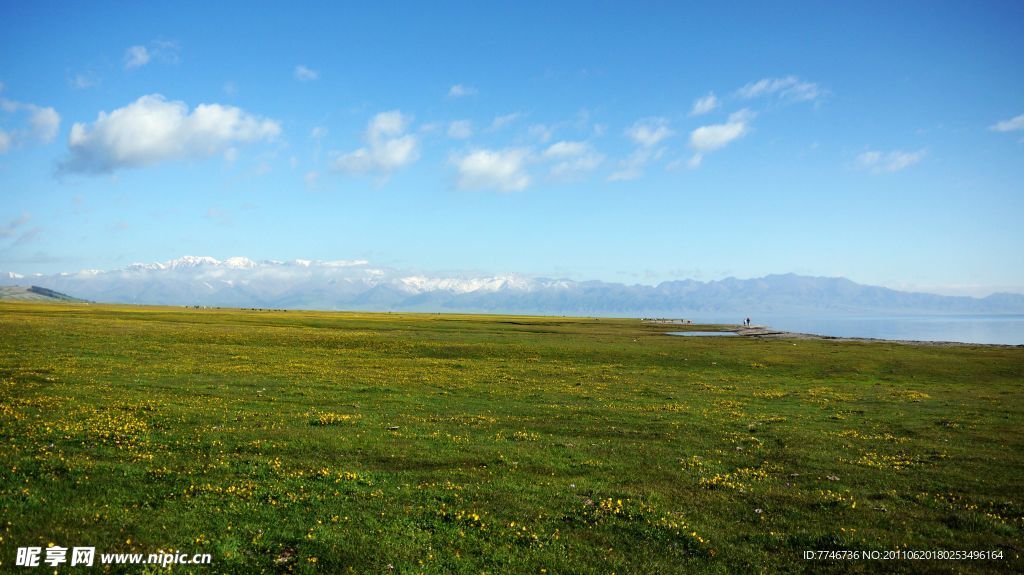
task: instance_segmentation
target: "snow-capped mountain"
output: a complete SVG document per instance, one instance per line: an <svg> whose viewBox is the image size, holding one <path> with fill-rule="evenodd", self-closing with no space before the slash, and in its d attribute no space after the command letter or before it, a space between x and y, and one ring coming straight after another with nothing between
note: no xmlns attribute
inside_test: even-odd
<svg viewBox="0 0 1024 575"><path fill-rule="evenodd" d="M655 286L539 278L515 274L485 276L415 273L375 266L364 260L252 260L241 256L220 260L207 256L186 256L165 262L133 264L119 270L92 270L31 277L32 284L90 300L104 302L272 308L491 312L586 315L659 316L720 316L738 314L808 314L829 315L875 313L1024 313L1024 294L994 294L985 298L958 297L906 292L858 284L843 278L821 278L786 274L746 280L731 278L707 282L688 280L664 282ZM18 273L0 273L0 285L19 285L27 280Z"/></svg>

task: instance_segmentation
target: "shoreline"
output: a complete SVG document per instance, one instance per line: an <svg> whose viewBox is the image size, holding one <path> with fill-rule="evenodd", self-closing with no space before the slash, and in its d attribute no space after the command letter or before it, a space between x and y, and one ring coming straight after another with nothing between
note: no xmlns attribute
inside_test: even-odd
<svg viewBox="0 0 1024 575"><path fill-rule="evenodd" d="M777 330L773 329L768 326L753 326L749 327L737 326L733 329L728 330L742 337L765 339L809 339L848 342L879 343L892 343L904 345L914 345L948 347L976 346L1006 348L1024 348L1024 344L973 343L967 342L919 340L900 340L877 338L834 336Z"/></svg>

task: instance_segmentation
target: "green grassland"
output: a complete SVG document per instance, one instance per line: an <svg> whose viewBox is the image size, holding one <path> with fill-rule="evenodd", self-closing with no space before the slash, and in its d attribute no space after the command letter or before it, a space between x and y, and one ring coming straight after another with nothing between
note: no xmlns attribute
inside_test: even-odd
<svg viewBox="0 0 1024 575"><path fill-rule="evenodd" d="M17 546L96 546L98 551L212 553L213 565L195 572L474 573L1020 572L1024 519L1024 348L918 346L879 342L668 337L667 327L627 320L496 316L282 312L0 302L0 571L32 572L13 565ZM804 561L803 550L1002 550L1002 561Z"/></svg>

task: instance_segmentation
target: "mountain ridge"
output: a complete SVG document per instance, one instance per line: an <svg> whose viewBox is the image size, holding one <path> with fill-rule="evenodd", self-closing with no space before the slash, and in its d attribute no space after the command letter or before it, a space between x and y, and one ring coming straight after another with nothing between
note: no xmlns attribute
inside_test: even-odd
<svg viewBox="0 0 1024 575"><path fill-rule="evenodd" d="M220 260L207 256L186 256L164 262L136 264L110 271L96 270L31 276L32 283L94 301L117 303L378 311L434 311L571 315L677 316L705 316L742 314L841 315L884 314L1024 314L1024 294L997 293L981 298L900 291L889 288L860 284L843 277L817 277L786 273L746 279L732 277L704 282L692 279L669 280L653 285L533 277L514 273L471 276L410 272L375 266L364 260L252 260L241 256ZM0 285L25 281L26 277L10 272L0 275Z"/></svg>

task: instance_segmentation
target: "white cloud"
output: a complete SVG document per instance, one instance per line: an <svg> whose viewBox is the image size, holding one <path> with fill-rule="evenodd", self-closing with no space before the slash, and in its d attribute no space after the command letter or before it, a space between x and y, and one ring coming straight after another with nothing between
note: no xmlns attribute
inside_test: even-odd
<svg viewBox="0 0 1024 575"><path fill-rule="evenodd" d="M651 147L655 146L675 133L668 127L668 120L665 118L647 118L636 122L625 131L625 135L639 145L645 147Z"/></svg>
<svg viewBox="0 0 1024 575"><path fill-rule="evenodd" d="M543 124L533 124L528 129L528 135L542 143L548 142L554 136L554 128Z"/></svg>
<svg viewBox="0 0 1024 575"><path fill-rule="evenodd" d="M478 149L462 156L453 158L452 162L458 170L457 187L461 189L470 190L495 189L503 191L517 191L525 189L530 184L530 178L525 169L525 165L530 155L530 150L518 148L500 150Z"/></svg>
<svg viewBox="0 0 1024 575"><path fill-rule="evenodd" d="M156 40L150 43L150 52L151 56L157 57L166 62L176 64L179 60L178 54L179 46L178 42L173 41Z"/></svg>
<svg viewBox="0 0 1024 575"><path fill-rule="evenodd" d="M695 153L686 161L686 165L691 169L697 169L701 164L704 156L700 153Z"/></svg>
<svg viewBox="0 0 1024 575"><path fill-rule="evenodd" d="M386 176L396 170L414 162L419 158L418 141L415 135L405 133L412 119L397 110L377 114L369 121L365 135L366 146L349 153L335 153L333 168L348 173L379 173Z"/></svg>
<svg viewBox="0 0 1024 575"><path fill-rule="evenodd" d="M701 164L704 154L720 149L750 132L750 121L755 116L751 111L744 109L730 115L726 123L703 126L692 131L689 140L689 147L694 150L694 154L688 161L689 167L696 168Z"/></svg>
<svg viewBox="0 0 1024 575"><path fill-rule="evenodd" d="M794 101L813 101L825 93L816 83L804 81L796 76L791 75L783 78L765 78L758 81L749 83L738 90L737 94L742 97L748 99L764 96L776 95L782 98Z"/></svg>
<svg viewBox="0 0 1024 575"><path fill-rule="evenodd" d="M439 122L427 122L419 125L416 132L423 134L431 134L436 132L443 127L443 123Z"/></svg>
<svg viewBox="0 0 1024 575"><path fill-rule="evenodd" d="M511 113L508 114L497 116L492 121L490 130L494 131L499 130L509 125L521 117L521 113Z"/></svg>
<svg viewBox="0 0 1024 575"><path fill-rule="evenodd" d="M49 107L44 108L33 106L30 112L30 123L32 127L32 132L35 138L44 142L50 142L56 137L60 123L60 116L53 108Z"/></svg>
<svg viewBox="0 0 1024 575"><path fill-rule="evenodd" d="M129 70L139 68L149 63L151 56L147 48L141 45L136 45L128 48L125 53L124 58L124 67Z"/></svg>
<svg viewBox="0 0 1024 575"><path fill-rule="evenodd" d="M316 187L318 180L319 176L318 172L314 171L308 171L304 176L304 182L306 187L311 189Z"/></svg>
<svg viewBox="0 0 1024 575"><path fill-rule="evenodd" d="M690 135L689 144L696 152L701 153L713 151L724 147L733 141L745 135L749 130L749 121L752 117L752 113L745 109L730 115L727 123L702 126L692 131Z"/></svg>
<svg viewBox="0 0 1024 575"><path fill-rule="evenodd" d="M93 73L77 73L69 79L69 84L76 89L86 89L94 87L99 84L99 80Z"/></svg>
<svg viewBox="0 0 1024 575"><path fill-rule="evenodd" d="M9 131L0 130L0 154L4 153L13 147L32 142L47 143L53 141L59 130L61 118L53 107L44 107L29 103L23 103L5 99L0 99L0 107L5 113L10 114L26 113L28 127Z"/></svg>
<svg viewBox="0 0 1024 575"><path fill-rule="evenodd" d="M999 122L990 127L990 130L1001 132L1006 132L1024 130L1024 113L1013 118Z"/></svg>
<svg viewBox="0 0 1024 575"><path fill-rule="evenodd" d="M450 98L460 98L466 96L475 95L477 92L476 88L470 86L466 86L462 84L455 84L449 89L448 96Z"/></svg>
<svg viewBox="0 0 1024 575"><path fill-rule="evenodd" d="M397 136L404 133L412 119L408 116L403 114L397 110L387 112L379 113L369 122L367 133L371 140L392 136Z"/></svg>
<svg viewBox="0 0 1024 575"><path fill-rule="evenodd" d="M917 163L925 157L927 151L923 150L912 152L907 152L899 150L885 152L870 150L857 155L857 166L861 169L867 170L873 173L890 173L900 171Z"/></svg>
<svg viewBox="0 0 1024 575"><path fill-rule="evenodd" d="M125 52L123 59L123 65L126 70L131 70L141 68L157 58L165 62L172 63L177 63L178 59L178 43L171 41L165 41L157 40L152 42L148 45L135 45L128 48Z"/></svg>
<svg viewBox="0 0 1024 575"><path fill-rule="evenodd" d="M191 112L183 101L169 101L158 93L141 97L131 104L108 113L100 112L94 124L74 123L69 138L69 156L59 165L62 172L100 173L111 172L121 168L145 166L176 159L209 157L225 151L234 145L274 139L280 132L280 126L276 121L251 115L236 107L217 104L199 104Z"/></svg>
<svg viewBox="0 0 1024 575"><path fill-rule="evenodd" d="M605 157L594 150L593 146L589 142L571 141L559 141L548 147L543 154L544 159L555 161L549 172L552 177L562 179L570 179L591 171L597 168Z"/></svg>
<svg viewBox="0 0 1024 575"><path fill-rule="evenodd" d="M473 132L472 123L468 120L461 120L457 121L454 121L450 123L446 134L451 138L456 139L467 139L473 136Z"/></svg>
<svg viewBox="0 0 1024 575"><path fill-rule="evenodd" d="M720 104L714 92L709 92L707 95L694 101L690 114L692 116L704 115L718 108Z"/></svg>
<svg viewBox="0 0 1024 575"><path fill-rule="evenodd" d="M572 141L559 141L547 148L543 154L545 158L554 159L560 159L580 156L588 152L590 148L590 144L586 142Z"/></svg>
<svg viewBox="0 0 1024 575"><path fill-rule="evenodd" d="M633 180L643 176L645 166L651 162L659 160L664 154L664 148L642 147L637 149L624 160L619 162L619 169L608 176L608 181L624 181Z"/></svg>
<svg viewBox="0 0 1024 575"><path fill-rule="evenodd" d="M294 70L294 78L302 82L316 80L319 78L319 72L302 65L297 65Z"/></svg>
<svg viewBox="0 0 1024 575"><path fill-rule="evenodd" d="M625 130L624 134L636 144L637 148L625 159L620 161L618 170L609 175L608 181L623 181L636 179L642 176L646 165L661 158L665 149L657 147L659 143L675 134L668 126L668 119L659 117L641 119Z"/></svg>

